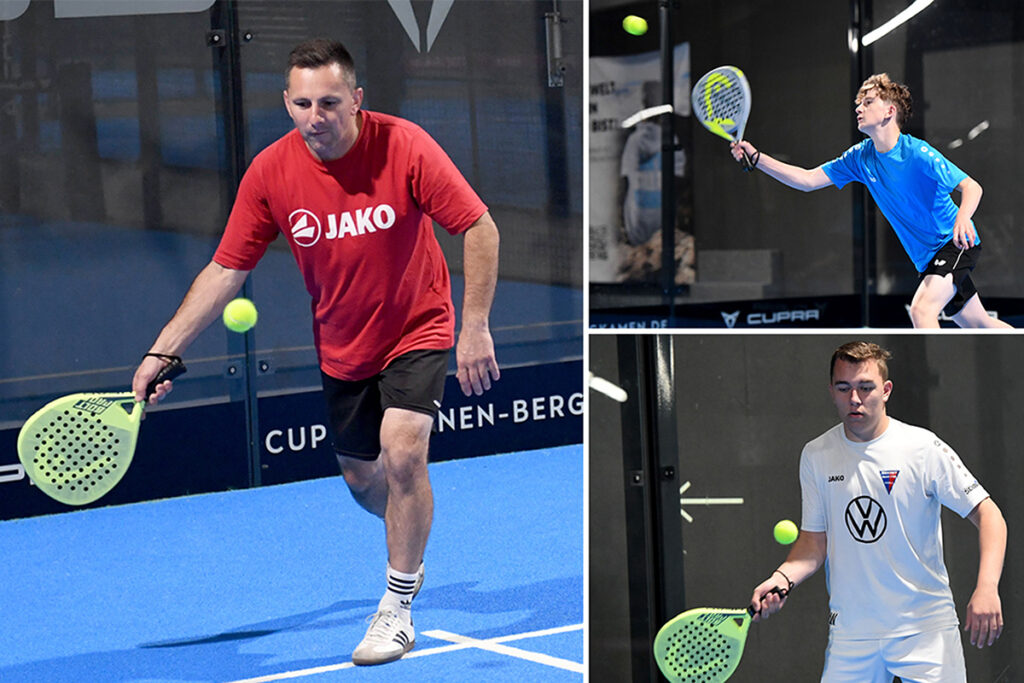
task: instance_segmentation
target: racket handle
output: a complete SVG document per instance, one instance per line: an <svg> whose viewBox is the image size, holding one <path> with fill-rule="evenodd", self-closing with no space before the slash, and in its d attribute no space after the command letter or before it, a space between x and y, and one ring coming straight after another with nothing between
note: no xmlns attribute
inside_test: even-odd
<svg viewBox="0 0 1024 683"><path fill-rule="evenodd" d="M781 598L785 599L787 597L789 590L785 589L781 589L775 586L769 593L775 593L779 594ZM752 617L759 614L760 610L755 610L752 606L748 606L747 609L748 614Z"/></svg>
<svg viewBox="0 0 1024 683"><path fill-rule="evenodd" d="M167 380L172 380L188 370L180 357L162 354L154 354L150 353L144 355L158 357L169 362L164 366L147 386L146 393L147 398L153 394L157 385Z"/></svg>

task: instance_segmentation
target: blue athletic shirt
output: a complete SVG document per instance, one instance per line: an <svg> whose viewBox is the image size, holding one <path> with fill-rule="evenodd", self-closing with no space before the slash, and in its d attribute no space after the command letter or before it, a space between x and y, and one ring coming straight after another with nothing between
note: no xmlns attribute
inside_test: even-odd
<svg viewBox="0 0 1024 683"><path fill-rule="evenodd" d="M878 153L871 139L867 138L849 149L841 156L822 165L822 169L838 189L853 181L858 181L866 185L882 213L887 218L918 271L923 273L932 255L952 239L957 208L949 194L968 176L925 141L902 132L894 148L885 154Z"/></svg>

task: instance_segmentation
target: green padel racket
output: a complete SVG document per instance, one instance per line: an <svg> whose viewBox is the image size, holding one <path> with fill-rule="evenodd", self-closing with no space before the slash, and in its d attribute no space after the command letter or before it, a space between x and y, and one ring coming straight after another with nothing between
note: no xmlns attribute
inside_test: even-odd
<svg viewBox="0 0 1024 683"><path fill-rule="evenodd" d="M132 392L117 393L77 393L54 400L35 413L21 428L17 445L20 460L32 482L44 493L64 504L78 506L94 502L110 491L123 477L133 458L145 402L135 402ZM171 379L185 372L185 366L178 357L169 357L172 361L163 368L147 389L147 397L160 382Z"/></svg>
<svg viewBox="0 0 1024 683"><path fill-rule="evenodd" d="M654 657L663 675L674 683L722 683L730 677L737 667L741 658L751 619L757 612L750 606L738 609L702 608L691 609L673 618L660 629L654 641ZM776 589L771 590L785 597L788 591Z"/></svg>
<svg viewBox="0 0 1024 683"><path fill-rule="evenodd" d="M732 66L723 66L711 70L698 81L691 93L691 102L695 116L711 132L727 140L737 142L742 140L752 103L751 91L746 78L741 70ZM754 164L744 150L743 155L744 171L752 171Z"/></svg>

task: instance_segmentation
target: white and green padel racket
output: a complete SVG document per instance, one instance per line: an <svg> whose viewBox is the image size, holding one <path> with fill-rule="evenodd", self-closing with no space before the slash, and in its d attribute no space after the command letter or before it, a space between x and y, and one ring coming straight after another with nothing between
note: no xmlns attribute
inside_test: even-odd
<svg viewBox="0 0 1024 683"><path fill-rule="evenodd" d="M695 115L705 128L716 135L732 142L738 142L742 140L752 103L751 91L746 78L741 70L733 66L721 66L710 71L697 82L691 93L691 101ZM745 171L751 171L756 163L743 151L743 165Z"/></svg>
<svg viewBox="0 0 1024 683"><path fill-rule="evenodd" d="M46 405L29 418L20 430L17 446L20 461L32 482L47 495L64 504L78 506L94 502L110 491L124 476L133 458L145 403L135 401L132 392L117 393L77 393L59 398ZM180 358L168 356L169 364L163 368L147 389L147 397L161 381L172 379L186 371Z"/></svg>
<svg viewBox="0 0 1024 683"><path fill-rule="evenodd" d="M724 683L736 669L741 659L751 619L757 613L751 606L739 609L705 608L695 608L682 613L665 624L656 635L654 642L654 657L663 675L674 683ZM784 598L789 591L777 589L772 590Z"/></svg>

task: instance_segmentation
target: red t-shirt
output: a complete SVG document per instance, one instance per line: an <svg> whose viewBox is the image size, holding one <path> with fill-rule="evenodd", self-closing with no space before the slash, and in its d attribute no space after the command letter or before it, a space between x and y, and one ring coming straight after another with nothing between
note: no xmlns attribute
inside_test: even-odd
<svg viewBox="0 0 1024 683"><path fill-rule="evenodd" d="M327 375L348 381L364 379L382 371L393 358L415 349L450 349L454 342L454 313L447 265L433 231L432 218L453 235L469 227L488 210L441 148L423 129L408 121L374 112L362 111L362 128L353 147L340 159L322 163L311 154L297 130L292 130L257 155L245 174L214 261L231 269L251 270L278 234L285 234L312 299L314 337L321 368Z"/></svg>

